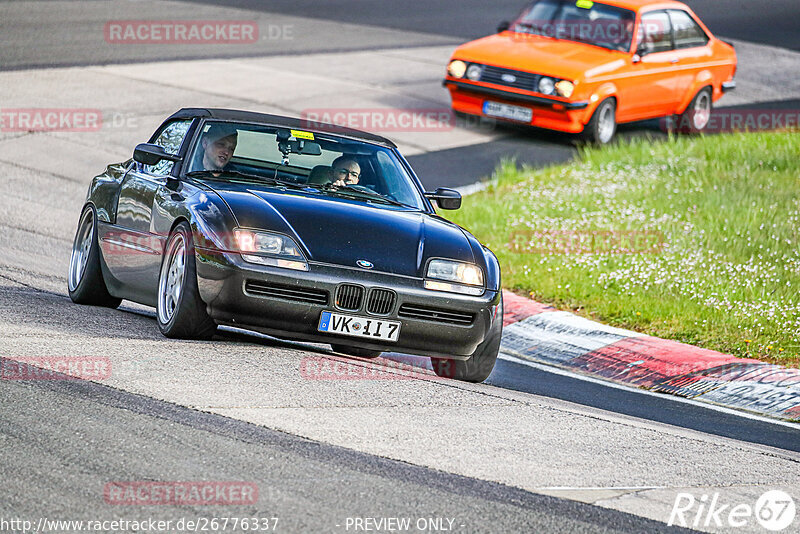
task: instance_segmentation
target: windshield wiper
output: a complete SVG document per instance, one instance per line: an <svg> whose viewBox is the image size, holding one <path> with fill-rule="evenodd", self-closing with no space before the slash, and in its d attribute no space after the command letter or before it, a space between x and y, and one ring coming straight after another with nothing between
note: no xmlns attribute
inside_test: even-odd
<svg viewBox="0 0 800 534"><path fill-rule="evenodd" d="M326 192L336 193L337 194L355 199L376 200L392 205L414 209L419 209L415 207L389 198L377 192L368 189L354 188L348 185L340 186L335 186L331 184L325 184L318 188Z"/></svg>
<svg viewBox="0 0 800 534"><path fill-rule="evenodd" d="M287 181L265 176L246 173L235 170L198 170L187 173L186 176L193 178L218 178L222 175L233 176L257 181L273 185L283 186L295 189L305 189L305 186Z"/></svg>

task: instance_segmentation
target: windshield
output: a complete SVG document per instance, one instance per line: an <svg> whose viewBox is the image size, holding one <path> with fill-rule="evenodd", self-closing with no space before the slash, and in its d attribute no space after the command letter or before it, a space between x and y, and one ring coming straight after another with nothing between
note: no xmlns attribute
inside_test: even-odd
<svg viewBox="0 0 800 534"><path fill-rule="evenodd" d="M381 146L340 137L331 134L234 122L205 121L188 164L187 174L194 178L275 185L328 197L335 197L389 206L400 206L423 210L425 205L414 181L393 151Z"/></svg>
<svg viewBox="0 0 800 534"><path fill-rule="evenodd" d="M593 45L614 50L629 51L633 34L635 15L633 11L585 0L537 0L528 6L511 26L510 30L519 34L527 34L542 35L553 38L587 43Z"/></svg>

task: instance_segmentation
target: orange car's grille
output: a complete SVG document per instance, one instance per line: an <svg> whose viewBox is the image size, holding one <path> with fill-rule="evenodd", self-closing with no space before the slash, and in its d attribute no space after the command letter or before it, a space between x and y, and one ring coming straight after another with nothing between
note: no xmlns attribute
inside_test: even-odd
<svg viewBox="0 0 800 534"><path fill-rule="evenodd" d="M483 69L480 79L481 82L489 83L522 89L530 91L536 91L538 87L538 83L541 76L537 74L492 66L486 65Z"/></svg>

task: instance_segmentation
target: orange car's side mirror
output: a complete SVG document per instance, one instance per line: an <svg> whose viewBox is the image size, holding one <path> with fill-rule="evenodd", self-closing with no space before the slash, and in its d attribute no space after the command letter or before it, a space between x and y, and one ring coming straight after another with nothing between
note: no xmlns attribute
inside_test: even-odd
<svg viewBox="0 0 800 534"><path fill-rule="evenodd" d="M636 64L637 63L641 62L643 56L645 56L648 52L647 46L645 42L638 42L636 50L632 58L632 63Z"/></svg>

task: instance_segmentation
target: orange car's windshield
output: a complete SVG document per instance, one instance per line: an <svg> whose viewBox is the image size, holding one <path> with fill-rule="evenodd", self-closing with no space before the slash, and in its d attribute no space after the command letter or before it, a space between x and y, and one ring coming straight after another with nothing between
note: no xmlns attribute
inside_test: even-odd
<svg viewBox="0 0 800 534"><path fill-rule="evenodd" d="M633 11L588 0L537 0L528 6L510 27L511 31L518 33L540 35L553 38L581 42L613 50L629 51L633 34L635 15Z"/></svg>

